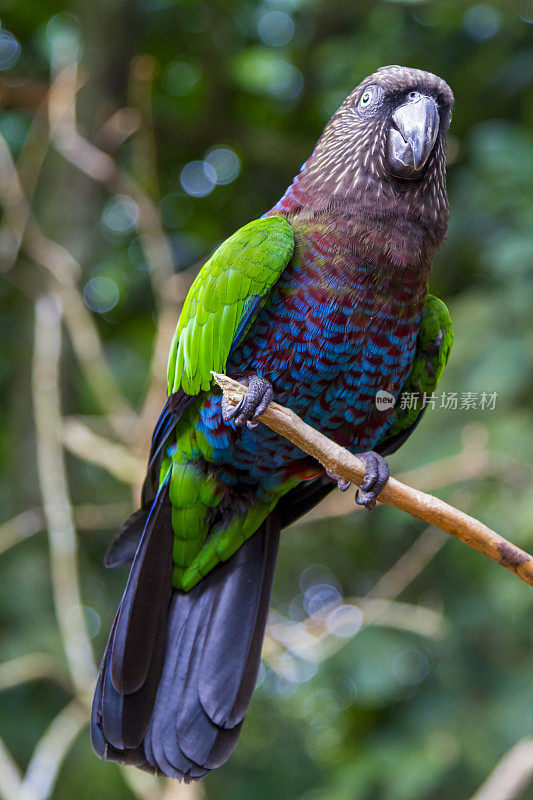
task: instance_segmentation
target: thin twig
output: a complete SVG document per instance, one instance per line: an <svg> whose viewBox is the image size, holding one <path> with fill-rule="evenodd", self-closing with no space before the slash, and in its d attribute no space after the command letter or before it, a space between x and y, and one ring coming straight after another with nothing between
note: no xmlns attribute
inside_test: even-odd
<svg viewBox="0 0 533 800"><path fill-rule="evenodd" d="M0 555L15 545L43 530L44 526L44 518L42 509L29 509L8 520L0 524Z"/></svg>
<svg viewBox="0 0 533 800"><path fill-rule="evenodd" d="M272 665L272 658L288 649L309 660L322 661L330 657L370 625L407 631L426 638L439 639L445 635L447 628L446 621L440 612L424 606L385 599L368 599L364 597L348 597L341 603L331 603L323 607L315 614L299 622L291 621L278 612L272 612L268 627L268 633L263 650L262 658ZM339 615L344 613L360 618L356 623L349 621L354 630L346 634L338 634L335 619L339 620Z"/></svg>
<svg viewBox="0 0 533 800"><path fill-rule="evenodd" d="M0 272L6 272L12 267L18 255L23 234L29 214L29 205L24 195L18 173L15 167L10 151L4 138L0 135L0 202L4 209L0 231Z"/></svg>
<svg viewBox="0 0 533 800"><path fill-rule="evenodd" d="M87 708L76 699L68 704L52 721L35 747L33 754L20 787L19 800L47 800L52 793L59 769L63 760L75 739L88 720Z"/></svg>
<svg viewBox="0 0 533 800"><path fill-rule="evenodd" d="M123 503L117 502L103 505L92 503L79 504L73 507L74 519L77 529L87 530L96 530L113 528L121 524L124 520L131 512L131 507L129 503Z"/></svg>
<svg viewBox="0 0 533 800"><path fill-rule="evenodd" d="M48 124L43 104L36 112L15 167L11 154L4 139L0 139L0 182L4 211L0 225L0 272L6 272L12 268L17 259L30 213L31 202L49 146Z"/></svg>
<svg viewBox="0 0 533 800"><path fill-rule="evenodd" d="M72 689L64 670L54 657L48 653L35 652L26 654L0 663L0 690L4 690L21 684L36 680L48 679L60 686L68 692Z"/></svg>
<svg viewBox="0 0 533 800"><path fill-rule="evenodd" d="M63 422L62 439L64 446L72 453L86 462L100 466L120 481L135 486L144 478L145 466L144 462L134 457L129 449L96 433L77 419L69 418Z"/></svg>
<svg viewBox="0 0 533 800"><path fill-rule="evenodd" d="M117 765L124 781L135 797L139 800L161 800L161 781L155 776L137 769L133 769L127 765Z"/></svg>
<svg viewBox="0 0 533 800"><path fill-rule="evenodd" d="M56 79L54 86L50 91L49 114L51 139L58 152L68 161L94 180L106 186L109 191L126 195L133 198L137 204L139 213L138 226L142 246L151 270L151 275L156 302L161 308L176 303L179 298L173 297L171 279L174 273L173 262L170 246L164 234L158 212L153 202L131 175L119 169L112 158L87 140L79 132L76 125L76 97L78 89L77 64L73 63L65 67Z"/></svg>
<svg viewBox="0 0 533 800"><path fill-rule="evenodd" d="M76 128L76 98L78 89L77 64L73 62L60 73L50 94L49 111L51 138L58 152L82 172L103 185L111 192L131 196L139 208L137 226L143 251L150 268L150 275L157 311L157 330L151 367L150 381L141 417L141 424L137 426L137 453L144 452L154 420L162 403L164 384L161 378L165 371L168 345L174 331L180 307L185 297L190 281L175 275L171 249L162 225L157 205L135 177L120 169L109 155L85 139ZM143 162L137 172L144 175L154 192L157 179L157 167L155 159L154 135L151 116L151 91L154 63L149 57L141 57L132 64L132 93L144 122L140 132L146 145L142 148Z"/></svg>
<svg viewBox="0 0 533 800"><path fill-rule="evenodd" d="M131 142L131 172L135 179L154 203L158 203L159 197L157 154L157 148L152 107L153 82L158 70L158 62L153 56L146 54L138 54L130 62L130 77L128 89L128 97L132 110L137 111L141 121Z"/></svg>
<svg viewBox="0 0 533 800"><path fill-rule="evenodd" d="M533 557L476 519L437 498L407 486L391 477L379 497L380 502L393 506L442 529L503 566L529 584L533 586ZM331 472L358 485L365 479L365 465L347 450L308 425L291 410L272 402L259 419L273 430L287 438L318 461ZM247 387L224 375L220 375L213 372L213 376L230 403L237 403L247 392Z"/></svg>
<svg viewBox="0 0 533 800"><path fill-rule="evenodd" d="M470 800L518 800L525 788L530 785L533 778L533 739L523 739L506 753L483 784Z"/></svg>
<svg viewBox="0 0 533 800"><path fill-rule="evenodd" d="M0 739L0 790L3 800L20 800L20 790L22 777L18 766L1 738Z"/></svg>
<svg viewBox="0 0 533 800"><path fill-rule="evenodd" d="M381 577L365 596L367 598L391 599L396 597L404 591L407 587L420 573L424 568L450 539L441 531L432 526L428 526L405 552Z"/></svg>
<svg viewBox="0 0 533 800"><path fill-rule="evenodd" d="M203 800L206 796L204 783L192 782L188 784L175 781L176 780L168 780L163 794L161 800Z"/></svg>
<svg viewBox="0 0 533 800"><path fill-rule="evenodd" d="M94 503L87 503L74 506L73 511L76 528L86 530L93 530L116 527L122 523L124 519L131 511L131 504L121 503L113 503L102 505L98 505ZM43 509L39 507L29 509L0 524L0 555L14 546L43 531L46 524Z"/></svg>
<svg viewBox="0 0 533 800"><path fill-rule="evenodd" d="M4 238L0 245L0 270L8 270L12 264L13 257L18 251L21 239L25 251L36 264L45 269L54 282L54 289L60 294L65 312L65 317L74 348L87 377L88 385L116 432L124 439L135 429L133 412L122 397L113 374L109 367L95 323L81 296L77 283L82 271L80 266L67 249L58 243L44 236L32 215L14 162L4 138L0 134L0 201L10 222L4 233Z"/></svg>
<svg viewBox="0 0 533 800"><path fill-rule="evenodd" d="M67 249L58 243L43 236L35 221L31 220L27 227L23 248L35 263L45 268L58 284L53 287L61 299L66 323L75 352L87 378L87 384L116 433L124 440L129 440L135 427L136 416L122 396L113 373L108 363L94 319L84 302L77 286L77 281L82 269Z"/></svg>
<svg viewBox="0 0 533 800"><path fill-rule="evenodd" d="M408 631L427 638L441 639L446 633L449 626L441 612L423 605L401 602L384 598L372 598L367 595L363 597L346 598L345 604L359 607L363 613L363 627L374 625Z"/></svg>
<svg viewBox="0 0 533 800"><path fill-rule="evenodd" d="M32 389L37 440L37 463L44 510L48 528L52 581L56 614L60 629L72 683L81 698L88 703L96 675L92 650L82 609L78 574L77 543L65 469L64 456L60 438L62 425L59 392L59 365L61 349L61 311L56 298L45 296L36 303L34 356Z"/></svg>
<svg viewBox="0 0 533 800"><path fill-rule="evenodd" d="M141 116L137 109L129 107L122 107L112 114L101 127L96 135L97 142L108 152L117 150L122 145L137 131L142 121Z"/></svg>

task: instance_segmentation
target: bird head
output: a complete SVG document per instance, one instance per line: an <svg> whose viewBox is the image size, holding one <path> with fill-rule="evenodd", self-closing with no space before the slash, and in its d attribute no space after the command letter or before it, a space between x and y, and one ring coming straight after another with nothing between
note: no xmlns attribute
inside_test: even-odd
<svg viewBox="0 0 533 800"><path fill-rule="evenodd" d="M450 123L453 104L453 95L447 84L437 76L420 70L396 66L381 67L377 72L365 79L347 98L329 123L333 128L344 127L351 130L354 140L355 150L360 158L374 165L374 170L382 179L418 181L422 179L430 165L430 156L437 153L437 139L443 146L445 135Z"/></svg>
<svg viewBox="0 0 533 800"><path fill-rule="evenodd" d="M394 207L398 212L409 211L436 226L445 225L448 211L445 181L445 138L451 119L454 96L445 81L430 72L395 65L381 68L363 80L346 99L328 123L304 169L307 173L305 183L317 186L320 175L323 199L327 196L334 205L344 204L391 213Z"/></svg>

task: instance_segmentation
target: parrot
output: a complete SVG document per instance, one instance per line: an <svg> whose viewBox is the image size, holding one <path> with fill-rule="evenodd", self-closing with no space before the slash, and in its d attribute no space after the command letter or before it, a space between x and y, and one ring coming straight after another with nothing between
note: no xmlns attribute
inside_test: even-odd
<svg viewBox="0 0 533 800"><path fill-rule="evenodd" d="M448 218L445 143L455 99L447 83L436 75L415 68L393 65L379 68L356 87L329 120L314 149L277 205L227 238L204 263L186 296L171 345L168 366L168 397L155 427L139 509L127 520L111 544L104 561L109 568L133 562L101 663L93 701L90 732L97 756L188 782L200 779L227 760L235 748L257 680L280 532L336 488L345 490L349 484L258 420L274 398L363 461L366 473L354 500L370 510L390 476L386 457L402 445L418 425L448 361L453 341L452 321L444 302L428 293L428 278L435 252L445 236ZM237 405L227 403L211 372L224 372L246 385L246 394ZM385 391L395 402L377 404L376 394ZM416 399L411 405L396 402L405 391Z"/></svg>

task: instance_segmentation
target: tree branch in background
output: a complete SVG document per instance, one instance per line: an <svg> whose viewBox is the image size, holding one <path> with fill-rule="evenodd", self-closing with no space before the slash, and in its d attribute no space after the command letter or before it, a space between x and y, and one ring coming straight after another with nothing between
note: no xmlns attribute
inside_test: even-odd
<svg viewBox="0 0 533 800"><path fill-rule="evenodd" d="M87 528L119 524L131 510L118 503L105 509L89 504L72 508L69 498L64 467L63 445L87 462L99 464L130 485L136 496L142 476L136 454L146 450L146 441L163 400L167 350L183 300L197 270L175 275L169 246L162 228L157 207L135 178L118 168L111 157L83 138L77 131L75 105L78 83L76 63L59 72L46 96L46 108L34 124L16 165L4 139L0 137L0 202L4 212L0 226L0 271L9 272L21 250L44 272L52 295L37 302L34 369L34 399L39 459L39 472L45 509L31 509L0 526L0 553L48 527L55 608L75 698L51 724L36 747L25 778L0 739L0 794L10 800L43 800L50 796L62 760L86 719L96 671L91 647L85 628L79 590L76 540L73 522ZM157 310L157 327L149 388L140 421L123 396L107 359L94 317L84 303L79 285L83 269L66 247L44 235L32 211L31 200L44 156L50 144L77 168L112 192L132 196L139 208L138 230L147 261ZM76 421L63 424L60 408L59 365L62 318L66 324L78 362L108 424L127 448L100 436ZM37 679L58 680L52 663L39 653L29 654L0 665L0 676L6 687ZM123 770L135 795L146 800L201 797L201 789L170 783L165 789L154 777ZM141 121L150 128L150 116L146 106L141 115L138 109L127 109L113 120L130 136L138 129ZM150 101L151 88L134 63L133 78L143 80L144 105ZM150 167L152 176L157 177L155 161Z"/></svg>
<svg viewBox="0 0 533 800"><path fill-rule="evenodd" d="M518 800L522 795L523 790L529 785L533 777L533 739L523 739L507 752L477 792L472 796L471 800Z"/></svg>
<svg viewBox="0 0 533 800"><path fill-rule="evenodd" d="M365 597L348 597L341 603L334 602L320 608L317 612L300 622L291 621L277 611L271 610L263 649L262 658L274 671L283 673L283 664L279 658L287 652L312 663L323 662L347 645L357 635L370 626L382 627L405 631L429 639L441 639L447 633L448 625L442 613L424 606L385 599L369 599Z"/></svg>
<svg viewBox="0 0 533 800"><path fill-rule="evenodd" d="M78 88L77 63L70 64L58 75L50 92L49 111L51 137L56 150L79 170L107 188L112 193L119 193L131 197L139 208L137 228L149 271L157 312L157 329L154 345L149 386L141 415L141 425L137 427L136 454L144 452L150 437L152 426L162 404L168 347L176 325L180 309L196 270L188 270L186 274L175 274L172 252L163 228L157 206L152 196L157 194L157 169L151 106L152 83L155 67L155 61L150 56L140 56L131 63L130 95L143 124L136 128L137 135L133 140L133 175L118 168L111 156L86 140L78 131L76 120L76 99Z"/></svg>
<svg viewBox="0 0 533 800"><path fill-rule="evenodd" d="M175 308L180 298L173 295L173 285L171 280L174 274L173 260L169 244L162 228L158 211L153 202L132 176L118 168L110 156L85 139L78 131L76 123L76 97L78 89L77 64L73 62L63 69L56 79L50 91L49 109L50 131L51 140L59 153L68 161L94 180L105 185L114 194L119 193L129 196L136 201L139 211L138 228L144 252L151 269L151 275L156 303L160 309L170 304Z"/></svg>
<svg viewBox="0 0 533 800"><path fill-rule="evenodd" d="M29 763L23 780L20 785L19 800L48 800L52 793L59 770L64 759L78 734L87 722L87 710L78 699L74 699L53 719L35 747L32 757Z"/></svg>
<svg viewBox="0 0 533 800"><path fill-rule="evenodd" d="M85 462L95 464L102 467L119 480L127 484L138 485L144 478L146 467L144 462L132 455L131 450L122 445L97 434L77 419L71 418L64 420L62 432L62 440L65 447L72 453Z"/></svg>
<svg viewBox="0 0 533 800"><path fill-rule="evenodd" d="M400 595L420 573L450 539L439 529L429 525L394 564L383 574L372 588L365 595L365 599L393 599Z"/></svg>
<svg viewBox="0 0 533 800"><path fill-rule="evenodd" d="M1 738L0 739L0 788L3 800L21 800L20 794L20 790L22 778L20 770L17 764Z"/></svg>
<svg viewBox="0 0 533 800"><path fill-rule="evenodd" d="M0 272L7 272L15 265L20 249L25 229L30 216L31 204L44 161L49 148L48 123L46 112L46 102L42 103L34 116L27 136L19 154L16 169L12 159L11 154L4 140L0 141L1 156L0 163L0 174L2 174L2 198L4 210L0 224ZM4 185L4 176L7 167L7 183Z"/></svg>
<svg viewBox="0 0 533 800"><path fill-rule="evenodd" d="M378 498L381 502L407 512L449 533L511 571L528 584L533 585L533 557L474 518L439 499L405 485L391 477ZM284 436L318 461L331 472L358 485L363 481L365 474L364 464L348 451L307 424L291 410L272 402L259 420L278 433ZM247 393L247 387L228 377L212 372L213 376L230 403L236 404Z"/></svg>
<svg viewBox="0 0 533 800"><path fill-rule="evenodd" d="M64 317L76 355L86 375L88 385L95 398L112 427L122 440L131 439L136 416L122 396L113 373L108 364L100 337L93 316L83 301L76 280L82 269L66 248L42 235L36 223L32 222L24 239L24 249L35 263L45 268L59 285L54 287L55 291L61 298L64 311Z"/></svg>
<svg viewBox="0 0 533 800"><path fill-rule="evenodd" d="M30 211L17 170L6 142L0 134L0 202L14 227L0 228L0 271L10 270L21 243L28 256L38 265L46 270L55 290L61 297L65 311L65 318L75 351L86 374L89 387L115 431L124 439L133 429L134 414L122 397L113 374L108 365L100 338L92 315L84 303L77 285L77 280L81 274L80 266L68 250L58 243L44 236Z"/></svg>
<svg viewBox="0 0 533 800"><path fill-rule="evenodd" d="M32 652L0 663L0 691L11 687L36 680L48 679L60 686L67 692L71 691L71 685L63 665L57 663L57 659L45 652Z"/></svg>
<svg viewBox="0 0 533 800"><path fill-rule="evenodd" d="M61 436L62 428L59 387L59 367L61 348L61 310L55 297L45 296L36 303L35 336L32 390L34 401L34 412L36 428L38 473L49 537L52 580L56 615L58 620L72 683L81 699L89 704L96 674L91 645L83 613L78 574L77 544L72 511L68 490Z"/></svg>
<svg viewBox="0 0 533 800"><path fill-rule="evenodd" d="M425 606L394 602L440 550L449 539L443 532L429 526L417 538L404 554L386 571L372 588L362 598L346 598L340 603L332 603L321 609L318 615L310 615L300 622L293 622L277 612L269 617L263 657L275 671L279 671L280 655L289 650L311 661L322 661L337 652L370 626L381 626L407 630L421 636L438 639L446 634L447 622L441 613ZM339 636L331 622L340 614L348 614L352 621L351 635Z"/></svg>
<svg viewBox="0 0 533 800"><path fill-rule="evenodd" d="M131 505L124 503L114 503L102 505L97 505L93 503L87 503L74 506L73 511L75 524L77 529L91 530L118 527L131 512ZM29 509L0 524L0 555L21 542L45 530L46 526L43 509L39 507Z"/></svg>

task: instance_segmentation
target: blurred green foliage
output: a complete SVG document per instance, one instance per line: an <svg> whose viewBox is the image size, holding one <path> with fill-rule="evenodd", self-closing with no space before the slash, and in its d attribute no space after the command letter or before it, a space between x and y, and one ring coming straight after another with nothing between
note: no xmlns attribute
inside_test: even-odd
<svg viewBox="0 0 533 800"><path fill-rule="evenodd" d="M502 1L328 0L136 0L2 0L0 29L16 38L0 37L0 80L14 91L4 92L0 131L17 157L35 117L28 84L46 89L50 75L79 54L85 81L78 95L78 114L83 135L106 149L105 123L119 107L142 104L131 77L132 58L149 54L155 72L152 103L158 166L158 178L138 170L138 149L151 143L134 135L111 154L136 177L159 205L178 271L194 264L235 229L272 206L310 152L327 119L354 85L382 64L399 63L430 70L447 79L457 97L449 142L450 227L432 274L429 288L449 302L457 340L441 388L447 392L497 393L495 409L431 410L414 437L392 460L393 472L422 466L460 451L462 439L488 440L489 466L479 476L454 486L433 486L438 495L457 503L526 549L533 547L530 455L533 449L531 418L533 331L531 323L533 61L531 0ZM207 798L336 800L460 800L472 794L503 754L533 729L531 591L514 576L458 543L450 540L400 597L443 612L446 634L438 639L387 627L366 628L336 654L293 681L266 670L234 757L205 781ZM111 197L50 150L37 184L34 208L46 234L68 246L83 265L84 298L95 313L107 353L125 395L137 406L147 386L154 325L148 270L135 227L135 208L127 198ZM328 566L345 596L365 594L423 530L422 523L386 507L374 512L308 523L284 535L273 606L287 615L300 591L300 574L310 563ZM34 290L41 288L24 255L0 290L2 515L5 519L39 504L29 378ZM61 659L61 644L53 611L45 534L39 534L0 556L1 661L38 649ZM38 737L69 696L46 680L3 691L0 704L0 733L22 768L27 764ZM79 531L82 589L97 654L101 654L126 573L103 572L102 557L112 530ZM56 800L124 800L133 796L115 767L96 760L85 729L67 756L53 795ZM69 457L69 483L75 504L130 502L129 490L101 469ZM97 415L98 409L67 345L63 370L65 414Z"/></svg>

